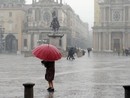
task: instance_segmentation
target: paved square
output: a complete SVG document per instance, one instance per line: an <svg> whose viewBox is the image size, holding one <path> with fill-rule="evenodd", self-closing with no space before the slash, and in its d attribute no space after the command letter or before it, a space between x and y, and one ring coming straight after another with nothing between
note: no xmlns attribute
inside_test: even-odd
<svg viewBox="0 0 130 98"><path fill-rule="evenodd" d="M107 55L103 54L101 55L93 54L93 55L89 57L86 55L80 58L76 58L76 59L72 61L70 60L66 60L66 58L62 58L61 60L57 61L56 62L56 74L54 84L55 90L54 94L49 94L46 90L48 86L48 85L44 78L45 70L44 66L41 65L40 60L34 57L25 57L22 55L0 55L0 98L24 98L24 90L23 83L29 83L27 82L35 83L34 90L34 98L124 98L124 90L122 86L125 85L129 85L130 83L130 57L113 55Z"/></svg>

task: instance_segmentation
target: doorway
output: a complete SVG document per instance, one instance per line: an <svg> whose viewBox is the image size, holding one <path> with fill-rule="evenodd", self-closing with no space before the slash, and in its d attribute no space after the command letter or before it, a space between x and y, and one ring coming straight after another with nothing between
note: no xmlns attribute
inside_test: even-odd
<svg viewBox="0 0 130 98"><path fill-rule="evenodd" d="M17 40L13 34L8 34L5 39L5 50L10 53L16 53L18 48L16 47L18 47L17 43L18 44Z"/></svg>
<svg viewBox="0 0 130 98"><path fill-rule="evenodd" d="M114 41L113 45L113 49L116 51L120 50L120 39L113 39Z"/></svg>

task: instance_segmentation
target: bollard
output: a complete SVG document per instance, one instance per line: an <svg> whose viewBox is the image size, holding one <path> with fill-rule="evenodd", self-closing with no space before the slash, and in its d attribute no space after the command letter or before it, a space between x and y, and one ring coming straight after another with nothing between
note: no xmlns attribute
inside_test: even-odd
<svg viewBox="0 0 130 98"><path fill-rule="evenodd" d="M24 98L33 98L33 86L36 84L32 83L25 83L24 85L23 83L24 89Z"/></svg>
<svg viewBox="0 0 130 98"><path fill-rule="evenodd" d="M125 85L127 86L123 86L125 90L125 98L130 98L130 85Z"/></svg>

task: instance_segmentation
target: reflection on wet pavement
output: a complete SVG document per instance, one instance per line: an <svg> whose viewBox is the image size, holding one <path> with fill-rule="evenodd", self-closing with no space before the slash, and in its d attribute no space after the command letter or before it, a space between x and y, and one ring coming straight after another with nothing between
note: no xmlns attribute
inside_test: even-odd
<svg viewBox="0 0 130 98"><path fill-rule="evenodd" d="M47 98L55 98L53 97L54 93L49 93L44 97Z"/></svg>

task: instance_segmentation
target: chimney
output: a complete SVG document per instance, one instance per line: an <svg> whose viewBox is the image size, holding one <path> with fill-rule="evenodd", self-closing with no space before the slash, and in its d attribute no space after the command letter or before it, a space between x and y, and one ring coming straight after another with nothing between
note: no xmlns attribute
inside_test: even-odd
<svg viewBox="0 0 130 98"><path fill-rule="evenodd" d="M36 1L32 0L32 4L34 4L34 2Z"/></svg>
<svg viewBox="0 0 130 98"><path fill-rule="evenodd" d="M55 1L58 3L58 0Z"/></svg>
<svg viewBox="0 0 130 98"><path fill-rule="evenodd" d="M62 0L60 0L60 4L62 4Z"/></svg>

